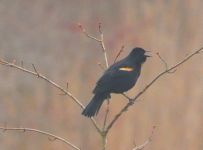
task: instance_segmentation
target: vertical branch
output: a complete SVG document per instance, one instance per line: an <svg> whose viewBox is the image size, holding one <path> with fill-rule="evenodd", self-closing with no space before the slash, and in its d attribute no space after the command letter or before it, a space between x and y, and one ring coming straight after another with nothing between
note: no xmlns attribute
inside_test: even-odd
<svg viewBox="0 0 203 150"><path fill-rule="evenodd" d="M107 146L107 135L105 131L102 137L102 150L106 150Z"/></svg>
<svg viewBox="0 0 203 150"><path fill-rule="evenodd" d="M107 105L106 108L104 121L103 126L103 133L102 140L103 150L106 150L107 144L107 135L105 131L106 130L106 126L109 113L110 101L108 97L107 101ZM100 22L99 24L99 29L101 41L102 51L103 49L104 56L106 67L107 69L109 66L108 59L105 45L104 40L104 35L102 31L102 27Z"/></svg>
<svg viewBox="0 0 203 150"><path fill-rule="evenodd" d="M110 102L108 98L107 100L107 106L104 120L103 125L103 130L104 132L106 127L108 115L110 107L109 109L109 102Z"/></svg>
<svg viewBox="0 0 203 150"><path fill-rule="evenodd" d="M81 24L78 25L84 35L89 38L97 42L101 45L104 56L106 69L109 67L108 57L107 56L106 47L104 41L104 35L102 30L102 26L100 22L98 28L100 35L100 39L97 38L89 34ZM107 100L107 105L105 115L103 126L102 134L101 136L102 138L103 150L106 150L107 140L106 128L107 120L109 112L109 105L110 103L108 98ZM99 64L100 67L103 65Z"/></svg>
<svg viewBox="0 0 203 150"><path fill-rule="evenodd" d="M107 56L106 47L104 43L104 35L102 31L102 27L100 22L99 25L98 29L100 34L100 39L93 36L89 34L81 24L78 25L78 26L83 34L87 37L97 42L101 45L103 54L104 54L105 64L106 68L105 66L105 69L109 67L108 57ZM109 99L107 99L107 105L104 119L103 128L101 132L100 133L100 134L102 138L102 146L103 148L101 149L106 150L107 140L106 128L107 120L109 112ZM99 65L103 70L103 67L100 63Z"/></svg>
<svg viewBox="0 0 203 150"><path fill-rule="evenodd" d="M105 45L104 40L104 35L102 31L102 27L100 22L99 24L99 28L100 36L101 40L100 41L104 55L106 67L107 69L109 66L108 59Z"/></svg>
<svg viewBox="0 0 203 150"><path fill-rule="evenodd" d="M99 31L101 40L100 41L102 42L100 42L104 55L104 56L106 67L107 69L109 66L108 59L105 45L104 40L104 35L102 31L102 27L100 22L99 24ZM107 120L109 112L109 109L110 103L109 99L107 99L107 103L105 115L103 126L103 131L105 131Z"/></svg>
<svg viewBox="0 0 203 150"><path fill-rule="evenodd" d="M87 37L97 42L101 45L103 53L104 53L104 56L106 68L108 68L109 65L108 60L106 49L106 47L104 41L104 35L102 29L101 23L99 23L99 28L98 26L99 30L98 28L100 35L100 39L93 36L88 33L84 27L80 24L78 24L78 26L83 34Z"/></svg>

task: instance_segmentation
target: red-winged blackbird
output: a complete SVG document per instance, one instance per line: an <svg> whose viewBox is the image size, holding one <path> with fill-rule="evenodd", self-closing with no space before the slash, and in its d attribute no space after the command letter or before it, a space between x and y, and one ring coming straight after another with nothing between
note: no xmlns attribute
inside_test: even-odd
<svg viewBox="0 0 203 150"><path fill-rule="evenodd" d="M147 57L151 57L147 55L145 55L146 50L145 50L141 48L134 48L127 57L117 62L111 66L105 71L103 75L98 81L94 90L93 89L94 96L90 102L86 107L82 113L84 116L91 117L97 115L98 112L104 100L110 98L110 94L113 93L122 93L127 91L132 88L135 84L140 74L142 64L146 61Z"/></svg>

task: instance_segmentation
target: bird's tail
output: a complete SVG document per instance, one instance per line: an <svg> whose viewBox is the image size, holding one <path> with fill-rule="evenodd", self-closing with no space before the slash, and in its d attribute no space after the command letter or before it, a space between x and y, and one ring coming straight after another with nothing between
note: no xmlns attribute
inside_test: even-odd
<svg viewBox="0 0 203 150"><path fill-rule="evenodd" d="M95 94L91 101L90 102L83 111L82 114L87 117L91 117L97 115L98 112L103 102L108 96L109 95L105 94L101 93L102 94Z"/></svg>

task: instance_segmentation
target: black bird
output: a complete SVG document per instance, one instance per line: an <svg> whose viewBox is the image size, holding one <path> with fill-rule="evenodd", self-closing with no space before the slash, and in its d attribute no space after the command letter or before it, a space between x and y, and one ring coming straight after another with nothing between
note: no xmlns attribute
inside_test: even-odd
<svg viewBox="0 0 203 150"><path fill-rule="evenodd" d="M147 57L151 57L145 54L147 51L141 48L134 48L127 57L117 62L108 68L101 77L98 81L93 91L94 95L94 96L90 102L83 111L82 113L84 116L91 117L97 115L98 112L104 100L110 98L110 94L113 93L122 93L127 91L132 88L135 84L141 72L141 68L142 64L146 61Z"/></svg>

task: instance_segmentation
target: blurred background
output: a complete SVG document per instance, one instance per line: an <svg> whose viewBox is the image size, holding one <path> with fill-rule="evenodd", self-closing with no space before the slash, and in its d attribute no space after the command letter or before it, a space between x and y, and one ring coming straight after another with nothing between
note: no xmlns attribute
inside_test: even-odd
<svg viewBox="0 0 203 150"><path fill-rule="evenodd" d="M103 31L108 54L109 63L112 64L117 53L124 44L124 51L119 58L125 57L133 47L139 46L152 51L153 57L144 64L141 76L135 88L128 92L128 96L133 96L155 77L165 67L155 53L159 52L168 64L172 65L181 60L189 53L203 46L203 0L171 0L99 0L56 0L14 0L0 0L0 57L10 61L15 60L19 66L22 60L25 67L32 70L32 62L39 71L65 88L69 82L69 91L75 95L85 106L92 97L92 90L97 80L103 72L97 63L105 64L103 54L99 44L83 35L76 24L80 23L93 35L99 38L98 23L102 22ZM149 150L203 150L203 144L202 140L203 132L203 56L198 55L183 65L173 74L166 75L153 85L128 112L121 117L112 129L108 137L108 150L131 150L134 143L141 144L149 137L153 126L157 126L152 143L145 148ZM26 127L35 128L50 132L65 138L85 150L101 149L101 139L89 120L81 115L81 109L67 96L62 96L59 91L42 80L14 69L0 66L0 126L6 125L12 127ZM51 143L46 137L36 134L9 132L0 132L0 150L11 150L15 149L26 150L46 149L51 150L63 150L67 149L66 145L56 141ZM109 120L127 103L126 99L119 95L112 95ZM103 122L105 109L105 103L96 119L101 126Z"/></svg>

